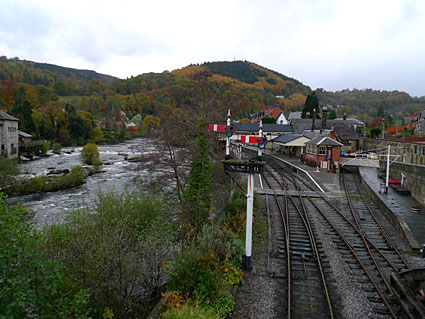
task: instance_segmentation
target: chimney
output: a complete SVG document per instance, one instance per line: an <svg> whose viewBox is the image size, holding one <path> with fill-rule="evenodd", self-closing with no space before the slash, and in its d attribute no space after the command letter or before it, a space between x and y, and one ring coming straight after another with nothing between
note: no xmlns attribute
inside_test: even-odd
<svg viewBox="0 0 425 319"><path fill-rule="evenodd" d="M330 138L335 140L335 134L333 126L329 135Z"/></svg>
<svg viewBox="0 0 425 319"><path fill-rule="evenodd" d="M343 119L345 122L346 118L346 113L344 111L343 115Z"/></svg>
<svg viewBox="0 0 425 319"><path fill-rule="evenodd" d="M314 131L315 127L316 112L314 107L313 111L312 116L312 126L311 131Z"/></svg>
<svg viewBox="0 0 425 319"><path fill-rule="evenodd" d="M322 130L326 130L327 128L327 108L325 105L322 110Z"/></svg>

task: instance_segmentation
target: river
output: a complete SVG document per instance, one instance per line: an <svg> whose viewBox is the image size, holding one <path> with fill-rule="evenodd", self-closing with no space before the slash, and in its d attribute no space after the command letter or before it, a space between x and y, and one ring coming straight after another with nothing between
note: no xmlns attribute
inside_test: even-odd
<svg viewBox="0 0 425 319"><path fill-rule="evenodd" d="M134 190L141 187L136 181L154 178L152 172L145 170L134 170L140 163L133 163L125 160L125 153L130 158L156 152L156 140L148 138L138 138L126 142L122 144L112 145L99 145L100 160L104 162L102 168L102 172L88 177L83 185L69 189L53 192L16 197L10 198L9 203L13 204L23 200L25 207L35 212L34 220L38 225L57 223L63 221L69 211L93 205L93 202L98 192L103 192L112 190L120 192L126 190ZM56 154L20 164L19 165L20 171L33 176L37 176L45 174L52 168L59 170L66 169L70 169L77 165L83 165L80 155L82 147L75 147L71 148L63 148L60 155Z"/></svg>

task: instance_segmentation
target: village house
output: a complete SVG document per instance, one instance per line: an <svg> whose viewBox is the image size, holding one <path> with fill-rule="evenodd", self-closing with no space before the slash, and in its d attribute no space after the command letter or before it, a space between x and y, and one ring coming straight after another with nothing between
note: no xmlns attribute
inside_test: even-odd
<svg viewBox="0 0 425 319"><path fill-rule="evenodd" d="M321 120L311 119L295 119L290 122L294 128L294 133L302 135L312 139L318 136L329 136L331 132L333 132L335 140L342 144L342 150L351 152L355 152L359 146L359 138L354 127L353 121L349 120L328 120L326 111L324 111Z"/></svg>
<svg viewBox="0 0 425 319"><path fill-rule="evenodd" d="M0 156L13 159L18 157L18 149L19 145L18 136L18 124L19 120L16 118L6 113L7 112L0 111Z"/></svg>
<svg viewBox="0 0 425 319"><path fill-rule="evenodd" d="M277 119L279 116L283 111L280 107L272 106L266 106L262 108L261 108L259 112L251 115L251 123L256 123L260 122L261 119L265 117L272 117L277 120Z"/></svg>

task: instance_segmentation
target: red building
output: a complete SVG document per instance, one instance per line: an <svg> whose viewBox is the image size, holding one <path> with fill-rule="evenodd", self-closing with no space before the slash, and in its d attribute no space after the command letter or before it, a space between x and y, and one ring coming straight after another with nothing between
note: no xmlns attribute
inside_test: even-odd
<svg viewBox="0 0 425 319"><path fill-rule="evenodd" d="M319 136L305 143L306 151L305 160L307 164L329 170L329 171L336 172L336 170L339 166L340 152L343 145L337 141L329 137Z"/></svg>

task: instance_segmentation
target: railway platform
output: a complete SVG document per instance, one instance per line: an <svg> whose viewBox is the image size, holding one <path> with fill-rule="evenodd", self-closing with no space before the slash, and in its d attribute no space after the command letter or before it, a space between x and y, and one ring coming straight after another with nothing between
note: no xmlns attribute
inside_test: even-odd
<svg viewBox="0 0 425 319"><path fill-rule="evenodd" d="M413 212L411 208L413 204L417 202L412 196L400 194L390 187L388 189L388 194L380 193L381 181L378 177L378 171L376 168L366 167L360 167L359 172L363 183L372 199L385 214L388 219L395 225L408 243L415 249L419 249L424 242L425 244L425 210L423 207L420 212Z"/></svg>
<svg viewBox="0 0 425 319"><path fill-rule="evenodd" d="M317 170L317 168L304 164L299 158L294 156L292 157L286 154L279 152L275 152L265 151L264 154L271 155L277 157L282 160L307 172L315 181L322 189L324 193L328 196L332 196L332 194L339 196L343 190L340 189L339 176L340 175L329 172L326 170Z"/></svg>

